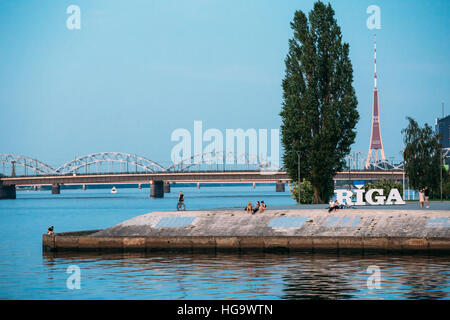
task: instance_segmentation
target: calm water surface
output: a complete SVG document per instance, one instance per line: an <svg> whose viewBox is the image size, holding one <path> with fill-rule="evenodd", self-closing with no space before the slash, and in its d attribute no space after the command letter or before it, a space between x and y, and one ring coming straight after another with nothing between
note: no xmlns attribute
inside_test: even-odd
<svg viewBox="0 0 450 320"><path fill-rule="evenodd" d="M172 188L172 193L166 194L164 199L149 199L149 189L118 189L117 195L110 194L109 189L85 190L61 190L61 195L51 195L49 191L18 192L16 200L0 200L0 299L321 299L450 299L450 256L398 255L388 255L282 254L183 254L168 253L148 254L82 254L42 253L42 235L50 225L54 225L57 232L106 228L138 215L154 211L171 210L176 206L178 192L182 190L185 194L188 209L209 209L221 207L244 207L248 201L263 200L271 206L295 205L288 192L276 194L274 186L258 186L254 189L247 186L232 187ZM69 290L65 283L70 275L66 271L70 265L77 265L81 271L81 290ZM381 273L380 289L368 289L368 266L379 266Z"/></svg>

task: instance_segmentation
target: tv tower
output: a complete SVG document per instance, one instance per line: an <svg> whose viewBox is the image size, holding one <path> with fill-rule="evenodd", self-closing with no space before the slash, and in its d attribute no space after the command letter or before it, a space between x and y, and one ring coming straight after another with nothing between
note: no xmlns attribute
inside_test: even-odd
<svg viewBox="0 0 450 320"><path fill-rule="evenodd" d="M379 116L379 103L377 85L376 60L376 33L374 39L374 86L373 101L372 120L371 135L369 148L368 155L365 167L368 168L372 157L372 153L375 152L375 161L378 162L378 150L382 151L381 152L381 157L384 162L385 156L382 141L381 134L381 130Z"/></svg>

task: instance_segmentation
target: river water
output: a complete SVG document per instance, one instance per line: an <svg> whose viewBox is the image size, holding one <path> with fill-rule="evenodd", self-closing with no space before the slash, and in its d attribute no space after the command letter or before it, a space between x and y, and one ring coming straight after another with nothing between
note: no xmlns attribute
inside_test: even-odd
<svg viewBox="0 0 450 320"><path fill-rule="evenodd" d="M287 206L296 204L286 188L286 193L276 193L273 185L259 185L254 188L250 186L196 187L172 187L172 192L163 199L149 199L149 188L119 189L116 194L111 194L109 189L77 190L61 190L61 195L51 195L49 191L21 191L17 193L17 200L0 200L0 299L321 299L450 299L450 257L446 255L405 255L269 254L181 254L177 253L129 254L82 254L42 253L42 235L51 224L55 227L55 232L60 232L106 228L138 215L154 211L173 210L176 205L178 193L181 189L186 196L187 209L211 209L223 207L244 208L248 201L264 200L269 206ZM72 265L80 271L79 290L70 280L73 273L66 273Z"/></svg>

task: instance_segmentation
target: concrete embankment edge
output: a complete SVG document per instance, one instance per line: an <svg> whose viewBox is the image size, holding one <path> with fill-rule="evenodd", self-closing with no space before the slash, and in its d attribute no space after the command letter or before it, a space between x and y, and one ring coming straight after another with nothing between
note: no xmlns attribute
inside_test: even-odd
<svg viewBox="0 0 450 320"><path fill-rule="evenodd" d="M43 234L43 251L82 251L119 252L136 251L145 252L168 251L185 251L189 252L204 251L228 251L239 252L248 251L271 252L293 252L306 251L313 252L317 251L362 252L378 251L387 252L435 252L450 253L450 238L382 237L329 237L325 236L315 237L283 236L271 236L267 237L247 236L150 236L143 237L135 236L94 237L89 236L99 230L62 233L51 235Z"/></svg>

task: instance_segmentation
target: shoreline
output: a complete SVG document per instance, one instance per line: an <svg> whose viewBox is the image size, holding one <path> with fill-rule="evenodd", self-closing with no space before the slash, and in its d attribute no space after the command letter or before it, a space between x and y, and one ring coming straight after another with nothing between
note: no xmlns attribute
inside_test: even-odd
<svg viewBox="0 0 450 320"><path fill-rule="evenodd" d="M404 205L374 205L358 206L354 205L352 208L346 209L340 209L339 212L357 209L360 210L406 210L423 211L423 212L435 210L439 210L450 211L450 201L446 200L442 201L438 200L430 200L430 208L420 208L418 200L405 200L406 204ZM327 210L328 206L327 204L295 204L291 205L277 205L268 207L268 210L310 210L315 209L320 210ZM198 209L201 210L215 210L213 211L231 210L240 211L242 207L219 207L211 209ZM243 208L246 206L244 204Z"/></svg>
<svg viewBox="0 0 450 320"><path fill-rule="evenodd" d="M328 213L325 209L295 210L271 210L253 215L229 209L219 210L153 212L138 216L106 229L98 230L58 233L51 235L43 234L43 251L187 251L191 252L218 251L226 251L243 252L247 251L272 252L318 251L339 251L366 252L371 251L396 252L450 252L450 212L441 210L377 210L343 209L335 213Z"/></svg>

